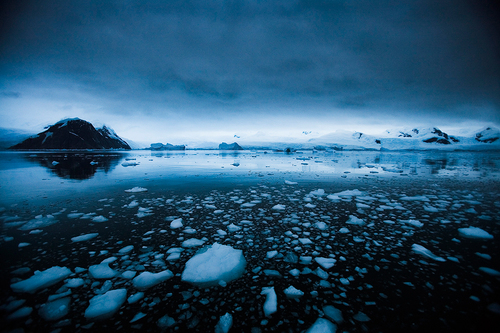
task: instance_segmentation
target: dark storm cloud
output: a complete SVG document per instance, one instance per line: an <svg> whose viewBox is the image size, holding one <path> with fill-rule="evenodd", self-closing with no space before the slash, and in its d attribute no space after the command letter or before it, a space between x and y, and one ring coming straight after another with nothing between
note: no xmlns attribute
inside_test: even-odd
<svg viewBox="0 0 500 333"><path fill-rule="evenodd" d="M474 117L497 121L500 95L500 59L498 30L487 1L470 3L461 0L425 1L330 1L326 0L282 1L66 1L46 0L8 3L2 25L0 74L3 84L42 77L50 78L64 85L69 82L84 91L117 99L132 99L138 104L153 101L192 105L238 105L294 103L304 106L317 105L319 109L337 108L386 109L388 113L404 110L420 110L429 114L449 112L459 117ZM495 111L481 111L471 115L457 110L462 106L491 106Z"/></svg>

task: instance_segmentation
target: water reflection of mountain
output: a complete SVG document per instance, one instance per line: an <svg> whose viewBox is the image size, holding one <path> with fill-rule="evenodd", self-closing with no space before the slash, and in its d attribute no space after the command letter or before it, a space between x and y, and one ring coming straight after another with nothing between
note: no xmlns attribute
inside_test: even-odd
<svg viewBox="0 0 500 333"><path fill-rule="evenodd" d="M37 154L26 156L30 161L38 163L44 167L48 168L51 172L59 177L66 179L71 179L82 180L91 178L98 170L107 173L116 167L125 156L121 154L109 153L105 154L101 153L97 154L87 153L45 153L43 154Z"/></svg>

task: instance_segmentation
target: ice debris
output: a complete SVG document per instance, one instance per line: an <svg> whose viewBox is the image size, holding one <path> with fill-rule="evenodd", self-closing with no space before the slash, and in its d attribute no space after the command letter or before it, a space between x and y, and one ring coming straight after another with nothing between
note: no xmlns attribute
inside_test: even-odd
<svg viewBox="0 0 500 333"><path fill-rule="evenodd" d="M11 287L14 292L19 292L34 293L38 290L48 287L57 283L63 280L72 274L71 270L65 267L54 266L44 271L35 271L33 276L25 280L12 284Z"/></svg>
<svg viewBox="0 0 500 333"><path fill-rule="evenodd" d="M460 236L467 238L480 239L489 240L495 238L490 234L482 229L475 227L470 226L472 227L464 228L459 228L458 231Z"/></svg>
<svg viewBox="0 0 500 333"><path fill-rule="evenodd" d="M412 250L416 253L437 261L444 262L445 260L444 258L434 255L431 251L422 246L418 244L413 244L412 246Z"/></svg>
<svg viewBox="0 0 500 333"><path fill-rule="evenodd" d="M89 320L101 320L109 318L113 316L121 306L125 302L127 293L126 289L119 289L115 290L111 290L101 295L94 296L90 301L89 307L85 310L85 317Z"/></svg>

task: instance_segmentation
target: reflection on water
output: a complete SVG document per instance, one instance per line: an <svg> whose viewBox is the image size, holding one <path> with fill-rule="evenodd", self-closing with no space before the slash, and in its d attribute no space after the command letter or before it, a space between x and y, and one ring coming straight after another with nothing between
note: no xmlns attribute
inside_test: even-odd
<svg viewBox="0 0 500 333"><path fill-rule="evenodd" d="M82 180L88 179L94 176L96 172L100 171L107 173L114 169L124 157L123 155L108 153L110 154L77 153L50 153L46 154L36 154L24 155L23 157L48 169L55 175L61 178L67 179Z"/></svg>

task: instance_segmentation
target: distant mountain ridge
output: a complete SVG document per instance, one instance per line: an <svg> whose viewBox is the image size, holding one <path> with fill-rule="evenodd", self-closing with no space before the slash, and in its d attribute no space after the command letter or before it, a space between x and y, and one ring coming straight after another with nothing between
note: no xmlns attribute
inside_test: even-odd
<svg viewBox="0 0 500 333"><path fill-rule="evenodd" d="M76 118L62 120L50 126L44 131L36 135L32 136L8 149L21 150L58 149L131 149L127 142L119 137L112 129L106 126L97 129L90 123L84 120Z"/></svg>

